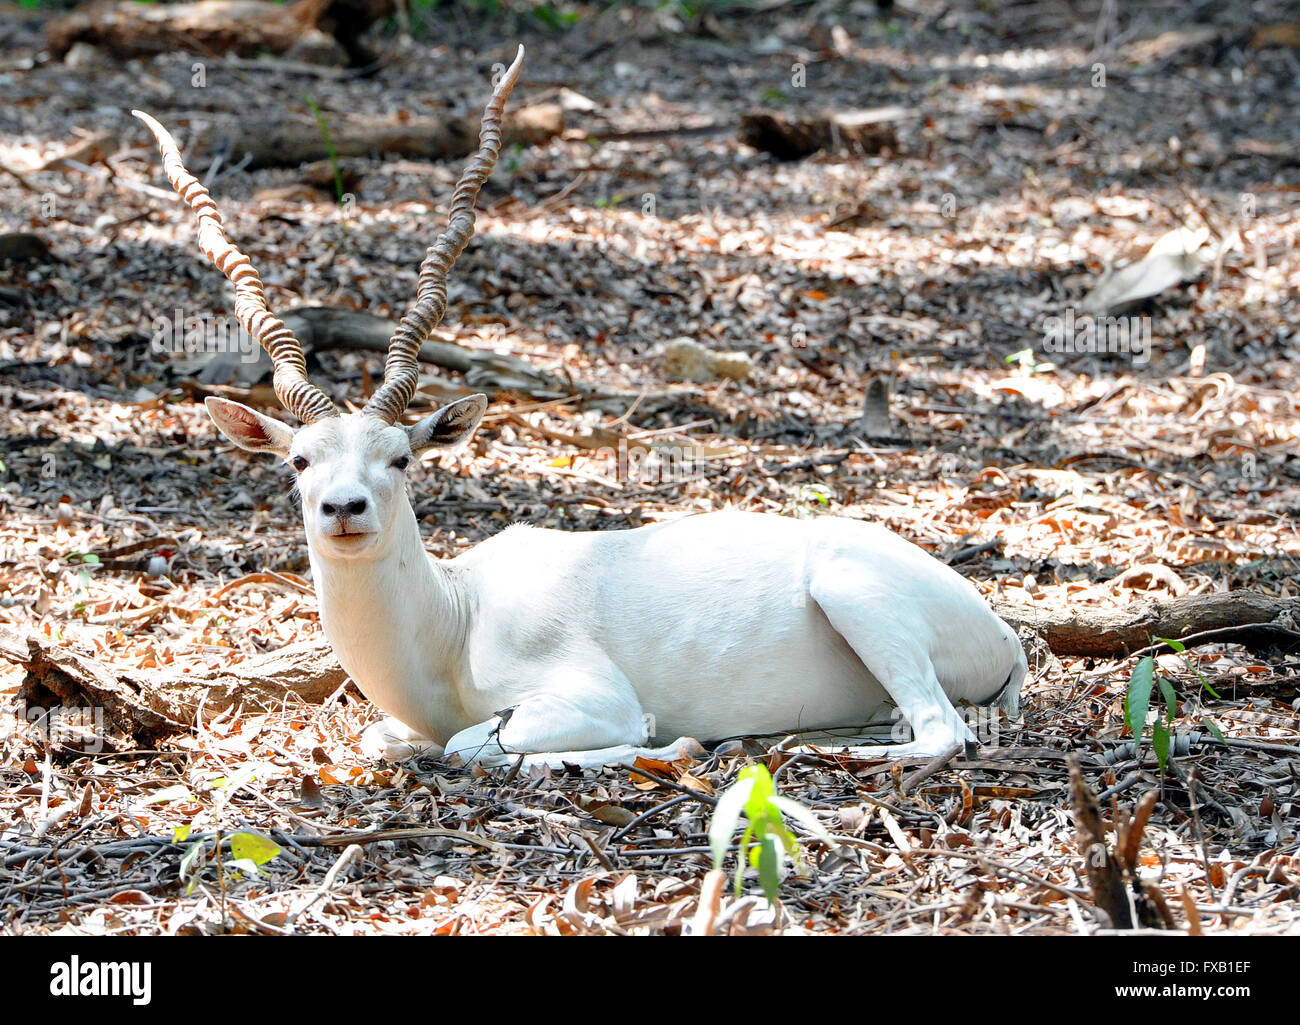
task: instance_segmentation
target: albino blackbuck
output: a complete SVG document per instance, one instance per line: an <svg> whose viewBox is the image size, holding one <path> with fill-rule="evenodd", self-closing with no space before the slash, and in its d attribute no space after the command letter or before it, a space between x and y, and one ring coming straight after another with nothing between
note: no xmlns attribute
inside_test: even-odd
<svg viewBox="0 0 1300 1025"><path fill-rule="evenodd" d="M428 555L407 493L406 468L426 451L461 444L475 431L488 403L482 394L457 400L408 427L399 422L417 386L417 352L446 310L446 275L474 232L476 195L497 161L503 108L521 69L522 47L485 108L479 147L456 186L447 229L434 241L420 267L417 298L391 337L383 382L359 413L345 414L307 379L302 347L285 325L269 312L259 274L227 238L210 194L184 167L177 146L159 122L136 111L158 139L167 178L199 217L199 248L234 284L236 317L272 356L275 394L302 423L298 430L236 402L208 397L207 409L221 431L241 449L278 455L294 469L323 628L340 662L367 697L389 715L363 736L365 750L392 759L422 752L488 763L628 763L640 753L672 758L690 737L702 740L801 732L869 756L936 755L973 736L955 704L997 705L1014 716L1027 663L1016 637L962 576L913 545L875 524L825 516L809 520L733 512L699 515L625 531L579 533L513 526L449 562ZM905 717L913 739L895 745L860 746L889 717Z"/></svg>

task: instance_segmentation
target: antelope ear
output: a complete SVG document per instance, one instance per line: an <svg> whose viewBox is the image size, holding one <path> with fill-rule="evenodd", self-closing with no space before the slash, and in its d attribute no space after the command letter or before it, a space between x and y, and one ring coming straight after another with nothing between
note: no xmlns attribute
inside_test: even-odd
<svg viewBox="0 0 1300 1025"><path fill-rule="evenodd" d="M488 405L487 396L476 394L455 401L443 407L421 421L407 429L410 446L414 455L431 448L447 448L459 445L471 437L478 425Z"/></svg>
<svg viewBox="0 0 1300 1025"><path fill-rule="evenodd" d="M259 413L237 402L210 396L205 401L207 411L221 432L238 447L251 452L270 452L282 457L287 456L295 431L284 423Z"/></svg>

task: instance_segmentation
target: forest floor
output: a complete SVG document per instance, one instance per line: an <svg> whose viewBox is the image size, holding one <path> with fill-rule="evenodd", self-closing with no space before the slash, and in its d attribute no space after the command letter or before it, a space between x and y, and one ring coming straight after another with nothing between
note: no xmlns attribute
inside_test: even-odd
<svg viewBox="0 0 1300 1025"><path fill-rule="evenodd" d="M1178 22L1179 4L1145 5L1098 43L1096 3L951 5L915 0L882 17L871 4L784 4L761 12L725 8L685 30L661 13L620 7L558 32L510 14L377 41L387 57L368 78L179 53L128 61L82 52L72 64L38 59L42 15L17 11L0 32L0 218L44 242L0 265L0 624L32 631L119 674L184 674L232 666L321 634L288 470L231 449L202 411L208 393L275 408L266 381L200 379L211 354L157 351L160 323L229 313L226 282L198 255L192 214L171 197L135 106L157 115L186 147L256 112L457 114L481 109L491 67L524 41L529 55L513 103L559 97L568 130L547 145L509 150L481 198L478 234L452 275L443 339L628 395L621 408L502 391L466 452L412 472L414 502L431 553L450 558L515 521L566 529L621 529L721 507L880 522L942 558L974 548L957 566L990 599L1085 614L1147 599L1246 588L1279 598L1297 596L1297 292L1297 31L1266 30L1268 4L1195 5L1204 21ZM0 662L0 929L29 933L288 933L681 932L697 914L713 800L747 761L733 746L696 763L584 772L484 773L428 761L367 763L356 742L377 713L350 684L319 700L200 709L198 729L99 745L43 734L19 699L23 668ZM1020 721L998 723L987 747L906 788L890 763L764 755L783 793L813 808L840 845L806 841L806 876L789 876L772 906L750 878L743 898L722 897L717 931L1071 933L1099 930L1071 818L1067 758L1074 753L1109 819L1158 790L1138 870L1178 931L1300 932L1300 710L1296 655L1218 643L1155 659L1179 697L1176 732L1198 735L1162 783L1153 752L1126 749L1123 702L1136 659L1036 658ZM345 203L295 170L245 170L197 155L233 237L261 269L274 310L331 305L396 318L405 308L461 161L348 158ZM1151 330L1149 353L1048 351L1049 318L1071 316L1105 270L1178 228L1207 232L1214 259L1130 313ZM896 105L907 109L894 149L873 155L827 152L782 163L737 141L739 115L762 106L796 112ZM752 361L747 379L674 382L665 347L681 336ZM337 397L360 403L382 370L375 353L317 351L312 378ZM239 832L274 838L281 852L249 876L213 851ZM412 412L472 389L456 373L424 376ZM108 136L89 157L49 163L94 132ZM657 455L620 463L618 448Z"/></svg>

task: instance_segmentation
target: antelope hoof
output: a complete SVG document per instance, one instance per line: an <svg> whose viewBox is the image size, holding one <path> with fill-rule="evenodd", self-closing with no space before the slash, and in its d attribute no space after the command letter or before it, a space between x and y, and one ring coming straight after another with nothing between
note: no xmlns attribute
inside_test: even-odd
<svg viewBox="0 0 1300 1025"><path fill-rule="evenodd" d="M508 754L501 746L499 736L502 720L498 715L469 727L454 735L447 743L443 757L446 761L458 756L461 765L478 764L488 768L509 763L519 756Z"/></svg>

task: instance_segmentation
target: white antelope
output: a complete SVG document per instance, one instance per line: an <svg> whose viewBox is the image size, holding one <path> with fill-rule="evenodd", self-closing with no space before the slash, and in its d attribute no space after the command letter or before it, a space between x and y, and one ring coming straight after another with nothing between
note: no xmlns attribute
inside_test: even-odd
<svg viewBox="0 0 1300 1025"><path fill-rule="evenodd" d="M428 450L459 445L475 431L488 402L481 394L457 400L408 427L398 422L416 390L418 349L445 313L447 273L473 233L475 198L498 158L502 111L522 64L522 47L486 107L479 147L456 186L447 229L430 247L420 269L417 299L392 336L382 384L359 413L345 414L308 380L301 344L268 310L260 279L247 258L227 240L209 192L185 169L173 139L155 119L135 111L157 137L168 179L199 217L199 248L233 281L237 319L272 356L276 395L304 425L297 430L233 401L208 397L206 407L221 431L241 449L276 454L295 469L322 626L340 662L367 697L389 715L362 737L366 752L396 759L420 752L479 761L593 765L630 762L639 754L673 758L690 739L840 730L858 746L877 724L902 714L913 731L910 743L850 748L862 756L935 755L973 737L954 704L997 705L1014 716L1027 663L1016 637L963 577L925 552L881 527L842 518L795 519L725 511L616 532L563 532L515 525L449 562L428 555L407 492L406 467Z"/></svg>

